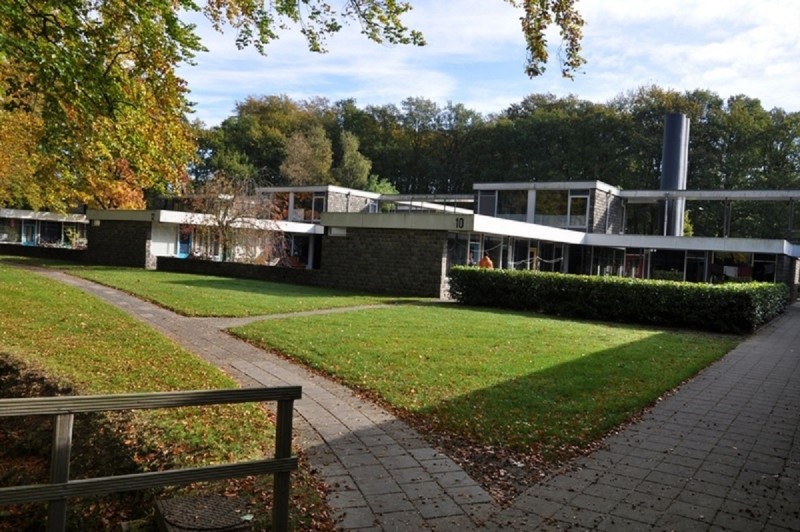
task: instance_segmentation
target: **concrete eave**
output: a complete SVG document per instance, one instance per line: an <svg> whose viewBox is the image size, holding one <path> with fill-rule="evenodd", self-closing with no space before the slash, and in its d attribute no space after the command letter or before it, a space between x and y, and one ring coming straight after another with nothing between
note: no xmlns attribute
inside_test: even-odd
<svg viewBox="0 0 800 532"><path fill-rule="evenodd" d="M630 190L628 191L620 191L619 196L629 203L653 203L667 199L683 199L691 201L795 201L800 200L800 190Z"/></svg>
<svg viewBox="0 0 800 532"><path fill-rule="evenodd" d="M485 190L576 190L593 189L617 195L620 191L618 188L601 181L584 181L562 182L514 182L492 183L477 183L472 186L475 191Z"/></svg>
<svg viewBox="0 0 800 532"><path fill-rule="evenodd" d="M450 231L463 230L470 231L472 226L472 215L467 215L447 213L419 212L412 213L397 212L393 213L321 213L321 224L326 227L338 227L345 228L349 227L362 228L393 229L407 229Z"/></svg>
<svg viewBox="0 0 800 532"><path fill-rule="evenodd" d="M84 224L88 223L88 219L86 215L82 214L64 214L42 211L35 211L20 209L14 209L0 208L0 218L5 218L25 220L53 221L58 222L80 223Z"/></svg>
<svg viewBox="0 0 800 532"><path fill-rule="evenodd" d="M90 220L103 220L149 222L180 225L201 225L206 226L217 225L216 217L207 214L165 210L91 210L86 214ZM324 229L317 224L283 221L277 221L251 218L238 220L232 224L236 227L251 228L297 234L324 234Z"/></svg>
<svg viewBox="0 0 800 532"><path fill-rule="evenodd" d="M689 237L634 235L586 234L582 243L590 246L626 248L643 248L669 250L711 251L726 252L740 252L774 254L780 254L799 257L800 247L792 244L785 240L771 239L728 238L710 237Z"/></svg>

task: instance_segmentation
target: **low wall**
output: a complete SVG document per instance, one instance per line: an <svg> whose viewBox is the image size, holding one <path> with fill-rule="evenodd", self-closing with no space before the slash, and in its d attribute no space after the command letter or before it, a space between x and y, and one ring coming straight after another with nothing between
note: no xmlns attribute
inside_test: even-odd
<svg viewBox="0 0 800 532"><path fill-rule="evenodd" d="M228 262L221 262L193 259L182 259L170 257L157 257L157 270L175 272L241 278L284 283L317 286L326 286L319 270L311 270Z"/></svg>
<svg viewBox="0 0 800 532"><path fill-rule="evenodd" d="M55 247L48 247L30 246L18 244L0 244L0 254L17 256L38 258L76 262L87 262L87 251L83 249L78 249Z"/></svg>
<svg viewBox="0 0 800 532"><path fill-rule="evenodd" d="M253 279L285 283L332 288L356 292L382 293L403 296L441 297L444 289L447 242L447 232L437 231L348 228L346 236L324 236L320 269L298 269L269 266L165 257L157 257L157 270Z"/></svg>
<svg viewBox="0 0 800 532"><path fill-rule="evenodd" d="M154 257L150 255L151 232L152 223L147 221L100 220L98 224L91 223L87 229L87 261L95 264L147 268L155 268Z"/></svg>
<svg viewBox="0 0 800 532"><path fill-rule="evenodd" d="M343 289L400 295L431 297L441 297L444 289L447 245L447 235L446 231L348 227L342 236L325 235L323 239L321 267L330 286Z"/></svg>

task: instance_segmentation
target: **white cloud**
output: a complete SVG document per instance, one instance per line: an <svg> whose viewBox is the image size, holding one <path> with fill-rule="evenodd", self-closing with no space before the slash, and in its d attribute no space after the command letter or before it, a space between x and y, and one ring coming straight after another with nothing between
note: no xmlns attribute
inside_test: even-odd
<svg viewBox="0 0 800 532"><path fill-rule="evenodd" d="M584 51L588 63L573 83L560 77L560 69L554 63L543 77L531 80L524 75L525 47L519 23L520 12L502 0L427 0L411 2L416 7L406 19L408 25L425 33L428 47L382 46L368 42L353 25L328 41L330 53L322 55L309 53L298 31L285 33L268 48L268 56L262 57L252 50L236 50L233 31L220 36L203 24L200 35L211 52L198 57L198 67L181 69L192 91L191 98L197 102L197 117L213 125L231 114L235 103L250 95L286 94L297 100L320 96L333 101L354 97L359 105L398 103L408 97L424 97L443 105L449 100L486 114L500 111L532 93L574 94L581 98L602 102L640 86L654 84L681 91L699 89L712 90L724 98L741 93L760 99L766 108L781 107L789 111L800 111L800 43L795 30L800 17L800 3L795 0L765 0L757 4L742 0L581 0L578 5L586 21Z"/></svg>

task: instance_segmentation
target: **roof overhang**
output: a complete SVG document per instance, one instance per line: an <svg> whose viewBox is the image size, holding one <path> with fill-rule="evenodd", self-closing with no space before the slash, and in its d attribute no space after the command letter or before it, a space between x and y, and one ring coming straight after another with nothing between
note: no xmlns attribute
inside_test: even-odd
<svg viewBox="0 0 800 532"><path fill-rule="evenodd" d="M492 235L588 246L619 248L636 248L670 250L685 250L776 254L800 257L800 245L794 245L784 240L702 237L684 237L587 233L480 215L465 215L446 213L323 213L321 222L325 227L424 230L455 232L473 232Z"/></svg>
<svg viewBox="0 0 800 532"><path fill-rule="evenodd" d="M14 209L0 208L0 218L6 218L26 220L52 221L59 222L63 222L80 223L84 224L88 223L88 219L86 215L82 214L63 214L41 211L35 211L19 209Z"/></svg>
<svg viewBox="0 0 800 532"><path fill-rule="evenodd" d="M618 196L632 203L652 203L672 199L682 199L696 201L793 201L800 200L800 190L631 190L629 191L620 191Z"/></svg>
<svg viewBox="0 0 800 532"><path fill-rule="evenodd" d="M572 181L568 182L561 181L557 182L514 182L492 183L475 183L472 188L477 191L484 190L567 190L577 190L594 189L616 195L621 191L618 188L601 181Z"/></svg>
<svg viewBox="0 0 800 532"><path fill-rule="evenodd" d="M712 237L690 237L668 236L632 235L594 234L589 233L584 235L582 244L590 246L608 247L643 248L651 249L705 251L758 253L787 255L800 258L800 246L794 245L785 240L773 239L728 238Z"/></svg>
<svg viewBox="0 0 800 532"><path fill-rule="evenodd" d="M213 215L178 211L162 210L88 210L87 217L91 220L107 220L145 222L184 225L195 225L212 226L218 224L218 220ZM236 227L277 231L296 234L323 234L324 230L319 224L269 220L253 218L242 218L232 222L232 226Z"/></svg>

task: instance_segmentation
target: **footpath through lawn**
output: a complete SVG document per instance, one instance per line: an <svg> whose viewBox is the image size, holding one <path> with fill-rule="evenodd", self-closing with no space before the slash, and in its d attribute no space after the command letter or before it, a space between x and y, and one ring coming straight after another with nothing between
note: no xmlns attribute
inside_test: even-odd
<svg viewBox="0 0 800 532"><path fill-rule="evenodd" d="M19 388L21 384L9 382L12 368L22 368L24 379L35 373L77 394L104 394L157 391L233 388L237 384L223 373L121 311L82 292L30 272L0 264L0 364L5 368L0 389ZM97 424L107 433L102 441L97 433L75 432L76 447L87 441L87 454L73 463L73 478L129 472L133 470L184 467L261 458L274 454L274 427L267 412L254 404L138 411ZM12 417L0 419L0 484L7 485L42 482L37 467L42 466L45 480L50 433L41 429L46 420L25 420L15 425ZM74 522L89 528L102 527L102 520L145 518L149 507L137 499L115 499L111 502L93 499L69 505ZM299 529L324 527L326 512L315 480L303 471L294 480L292 518ZM241 494L256 504L258 522L269 522L270 476L242 481L233 481L195 489ZM0 508L1 522L26 529L25 511L33 512L35 524L42 510Z"/></svg>
<svg viewBox="0 0 800 532"><path fill-rule="evenodd" d="M454 457L475 476L501 478L509 467L487 462L486 456L512 456L506 463L550 465L592 448L604 435L635 417L666 393L732 349L743 337L647 327L573 321L526 313L463 307L447 303L414 304L414 300L401 300L410 303L347 313L289 317L261 321L230 331L247 341L305 364L360 391L398 413ZM150 294L146 297L167 308L179 308L186 315L223 315L262 314L386 302L393 299L344 293L248 280L236 280L125 269L77 267L68 271L137 294ZM519 475L529 474L521 466Z"/></svg>

